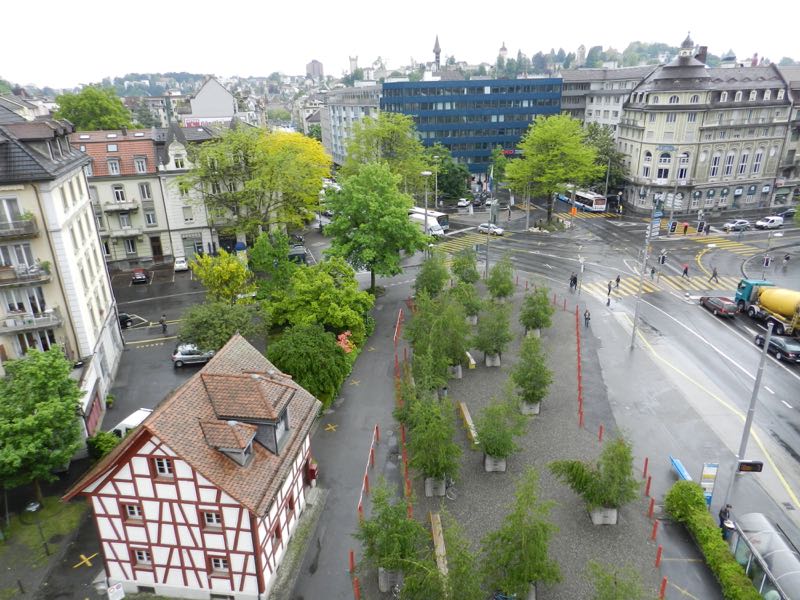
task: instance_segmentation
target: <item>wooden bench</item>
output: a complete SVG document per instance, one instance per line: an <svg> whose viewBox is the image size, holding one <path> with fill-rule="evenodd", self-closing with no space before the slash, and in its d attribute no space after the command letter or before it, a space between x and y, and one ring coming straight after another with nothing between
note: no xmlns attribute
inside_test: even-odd
<svg viewBox="0 0 800 600"><path fill-rule="evenodd" d="M475 360L470 353L469 351L465 352L468 362L468 368L471 369L475 369L476 367L476 362Z"/></svg>
<svg viewBox="0 0 800 600"><path fill-rule="evenodd" d="M670 455L669 458L673 469L681 480L694 481L690 475L680 460Z"/></svg>
<svg viewBox="0 0 800 600"><path fill-rule="evenodd" d="M440 514L437 512L430 512L429 514L436 561L438 568L443 577L447 577L448 573L448 568L447 564L446 551Z"/></svg>
<svg viewBox="0 0 800 600"><path fill-rule="evenodd" d="M473 446L477 446L479 443L477 432L468 408L464 402L458 402L458 406L468 438Z"/></svg>

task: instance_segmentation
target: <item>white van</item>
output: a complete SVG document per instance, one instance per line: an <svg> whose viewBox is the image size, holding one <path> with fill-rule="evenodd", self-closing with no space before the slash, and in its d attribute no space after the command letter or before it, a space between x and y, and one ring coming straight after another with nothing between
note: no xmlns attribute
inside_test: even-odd
<svg viewBox="0 0 800 600"><path fill-rule="evenodd" d="M122 439L131 431L140 425L153 411L150 409L141 408L132 413L110 431Z"/></svg>
<svg viewBox="0 0 800 600"><path fill-rule="evenodd" d="M781 227L784 223L784 219L779 216L767 216L757 221L755 225L756 229L773 229Z"/></svg>

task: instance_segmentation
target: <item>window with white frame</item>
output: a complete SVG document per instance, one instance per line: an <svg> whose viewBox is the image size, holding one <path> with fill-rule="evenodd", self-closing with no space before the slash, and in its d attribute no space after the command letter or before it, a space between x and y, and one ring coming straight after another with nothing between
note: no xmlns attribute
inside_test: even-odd
<svg viewBox="0 0 800 600"><path fill-rule="evenodd" d="M771 99L771 90L769 89L765 89L763 95L763 100L767 101Z"/></svg>
<svg viewBox="0 0 800 600"><path fill-rule="evenodd" d="M126 198L125 193L123 185L112 185L112 190L115 202L120 203L126 203Z"/></svg>
<svg viewBox="0 0 800 600"><path fill-rule="evenodd" d="M745 203L748 204L755 202L755 194L751 193L748 193L745 198Z"/></svg>
<svg viewBox="0 0 800 600"><path fill-rule="evenodd" d="M757 90L751 90L749 96L749 101L753 101L757 100Z"/></svg>
<svg viewBox="0 0 800 600"><path fill-rule="evenodd" d="M700 99L699 95L695 94L690 97L690 102L691 104L695 104L699 103Z"/></svg>
<svg viewBox="0 0 800 600"><path fill-rule="evenodd" d="M687 113L687 122L690 123L695 123L697 119L697 113L695 112L689 112L691 113Z"/></svg>
<svg viewBox="0 0 800 600"><path fill-rule="evenodd" d="M92 177L93 175L93 164L91 161L86 165L85 170L85 172L87 177Z"/></svg>
<svg viewBox="0 0 800 600"><path fill-rule="evenodd" d="M185 160L183 156L184 155L176 155L174 158L175 168L178 169L184 169L185 167Z"/></svg>
<svg viewBox="0 0 800 600"><path fill-rule="evenodd" d="M656 113L650 113L649 116L649 122L655 122L656 120Z"/></svg>
<svg viewBox="0 0 800 600"><path fill-rule="evenodd" d="M122 229L127 229L131 228L131 224L130 213L126 212L120 212L118 216L120 227Z"/></svg>
<svg viewBox="0 0 800 600"><path fill-rule="evenodd" d="M207 527L222 527L221 514L218 512L207 511L203 513L204 522Z"/></svg>
<svg viewBox="0 0 800 600"><path fill-rule="evenodd" d="M724 167L723 175L727 177L732 175L734 162L735 158L735 153L731 151L727 153L725 160Z"/></svg>
<svg viewBox="0 0 800 600"><path fill-rule="evenodd" d="M211 570L218 573L223 572L227 572L229 569L229 563L227 558L223 557L210 557Z"/></svg>
<svg viewBox="0 0 800 600"><path fill-rule="evenodd" d="M144 213L145 222L147 226L151 227L157 225L156 215L154 210L145 210Z"/></svg>
<svg viewBox="0 0 800 600"><path fill-rule="evenodd" d="M658 104L659 102L659 96L655 95L653 96L651 96L651 103L654 104Z"/></svg>
<svg viewBox="0 0 800 600"><path fill-rule="evenodd" d="M146 182L143 182L138 185L140 195L142 200L152 200L152 194L150 184Z"/></svg>
<svg viewBox="0 0 800 600"><path fill-rule="evenodd" d="M134 165L136 173L146 173L147 167L146 157L134 157Z"/></svg>
<svg viewBox="0 0 800 600"><path fill-rule="evenodd" d="M677 113L671 112L666 114L666 122L669 123L675 123L677 120Z"/></svg>
<svg viewBox="0 0 800 600"><path fill-rule="evenodd" d="M743 95L741 90L735 93L734 102L741 102Z"/></svg>
<svg viewBox="0 0 800 600"><path fill-rule="evenodd" d="M110 247L108 238L101 241L102 242L103 252L106 257L110 257L111 255Z"/></svg>
<svg viewBox="0 0 800 600"><path fill-rule="evenodd" d="M141 520L143 517L141 506L138 504L124 504L125 511L125 515L128 520Z"/></svg>
<svg viewBox="0 0 800 600"><path fill-rule="evenodd" d="M783 100L785 95L785 90L783 89L779 89L777 92L776 99L779 100Z"/></svg>
<svg viewBox="0 0 800 600"><path fill-rule="evenodd" d="M715 153L712 157L709 168L709 177L713 178L718 176L721 157L720 153Z"/></svg>
<svg viewBox="0 0 800 600"><path fill-rule="evenodd" d="M148 550L142 549L134 549L135 566L139 566L148 567L152 567L152 558L151 554Z"/></svg>
<svg viewBox="0 0 800 600"><path fill-rule="evenodd" d="M118 150L118 145L116 144L107 144L107 151L110 152L117 152Z"/></svg>
<svg viewBox="0 0 800 600"><path fill-rule="evenodd" d="M671 154L666 152L660 154L659 159L659 165L667 165L671 164Z"/></svg>
<svg viewBox="0 0 800 600"><path fill-rule="evenodd" d="M683 180L687 179L688 173L688 169L690 157L688 153L685 153L681 155L679 162L678 175L678 180Z"/></svg>
<svg viewBox="0 0 800 600"><path fill-rule="evenodd" d="M669 99L669 104L678 104L679 102L679 97L676 95L672 95Z"/></svg>
<svg viewBox="0 0 800 600"><path fill-rule="evenodd" d="M726 91L724 91L720 93L720 102L727 102L728 100L728 92Z"/></svg>
<svg viewBox="0 0 800 600"><path fill-rule="evenodd" d="M737 174L741 176L746 174L747 166L749 158L749 150L744 150L740 156L739 166L738 167Z"/></svg>
<svg viewBox="0 0 800 600"><path fill-rule="evenodd" d="M153 463L154 469L156 476L161 477L173 477L173 473L174 475L172 460L168 458L161 457L153 458Z"/></svg>
<svg viewBox="0 0 800 600"><path fill-rule="evenodd" d="M752 168L752 174L757 175L760 173L763 159L764 149L760 148L755 152Z"/></svg>
<svg viewBox="0 0 800 600"><path fill-rule="evenodd" d="M186 206L182 207L184 223L194 223L194 217L193 210L191 206Z"/></svg>
<svg viewBox="0 0 800 600"><path fill-rule="evenodd" d="M221 193L221 189L220 184L216 181L212 181L211 186L211 193L217 195Z"/></svg>
<svg viewBox="0 0 800 600"><path fill-rule="evenodd" d="M136 241L133 237L124 239L124 244L125 250L127 255L133 255L137 253L136 246Z"/></svg>
<svg viewBox="0 0 800 600"><path fill-rule="evenodd" d="M120 175L120 167L119 160L115 159L109 159L107 165L108 163L108 171L110 175Z"/></svg>

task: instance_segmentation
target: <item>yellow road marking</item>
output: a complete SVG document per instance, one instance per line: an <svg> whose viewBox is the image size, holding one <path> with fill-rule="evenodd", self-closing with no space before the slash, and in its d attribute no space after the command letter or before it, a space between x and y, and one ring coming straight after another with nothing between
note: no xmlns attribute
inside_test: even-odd
<svg viewBox="0 0 800 600"><path fill-rule="evenodd" d="M368 352L372 352L375 351L375 347L374 346L370 346L367 350Z"/></svg>
<svg viewBox="0 0 800 600"><path fill-rule="evenodd" d="M669 585L673 588L680 592L680 593L688 598L689 598L696 600L700 600L700 599L689 592L689 591L682 588L670 582Z"/></svg>
<svg viewBox="0 0 800 600"><path fill-rule="evenodd" d="M352 379L349 384L354 386L358 386L360 384L360 380Z"/></svg>
<svg viewBox="0 0 800 600"><path fill-rule="evenodd" d="M163 337L155 338L146 340L130 341L126 342L127 345L142 344L152 343L157 342L163 342L164 340L177 339L177 336L165 336Z"/></svg>
<svg viewBox="0 0 800 600"><path fill-rule="evenodd" d="M637 331L638 337L653 356L659 361L665 364L671 369L693 384L699 389L707 394L711 398L738 418L744 423L746 415L731 404L715 394L699 382L660 356L649 343L641 331ZM781 472L756 431L751 429L751 435L753 439L763 453L766 460L778 478L780 483L786 491L795 506L800 505L800 501ZM627 314L624 316L632 324Z"/></svg>
<svg viewBox="0 0 800 600"><path fill-rule="evenodd" d="M98 553L95 553L88 557L83 554L79 554L81 561L73 566L73 569L85 565L89 567L93 566L90 560L97 556Z"/></svg>
<svg viewBox="0 0 800 600"><path fill-rule="evenodd" d="M326 425L324 429L328 432L336 432L337 426L336 424L332 424L330 423Z"/></svg>

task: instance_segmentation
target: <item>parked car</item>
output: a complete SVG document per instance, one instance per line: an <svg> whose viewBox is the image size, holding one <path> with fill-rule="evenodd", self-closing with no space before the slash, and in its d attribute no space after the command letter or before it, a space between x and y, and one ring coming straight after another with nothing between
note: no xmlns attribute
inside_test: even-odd
<svg viewBox="0 0 800 600"><path fill-rule="evenodd" d="M122 329L126 329L132 326L133 320L130 314L122 312L118 313L119 324Z"/></svg>
<svg viewBox="0 0 800 600"><path fill-rule="evenodd" d="M777 214L777 216L779 216L783 218L784 219L792 219L794 218L796 213L796 209L794 208L789 208Z"/></svg>
<svg viewBox="0 0 800 600"><path fill-rule="evenodd" d="M184 257L177 257L174 261L174 271L176 272L189 271L188 260Z"/></svg>
<svg viewBox="0 0 800 600"><path fill-rule="evenodd" d="M457 206L460 207L467 207L470 205L470 201L468 199L464 198L460 198L457 202Z"/></svg>
<svg viewBox="0 0 800 600"><path fill-rule="evenodd" d="M472 203L474 207L480 207L484 205L485 204L485 200L486 199L481 196L476 196L473 201Z"/></svg>
<svg viewBox="0 0 800 600"><path fill-rule="evenodd" d="M769 216L763 218L759 220L754 224L757 229L773 229L781 227L783 225L784 221L783 217L777 216Z"/></svg>
<svg viewBox="0 0 800 600"><path fill-rule="evenodd" d="M737 219L730 222L725 223L722 228L725 232L736 231L747 231L750 227L750 221L743 219Z"/></svg>
<svg viewBox="0 0 800 600"><path fill-rule="evenodd" d="M771 335L768 352L774 354L777 361L784 361L796 363L800 363L800 341L793 338ZM765 339L765 335L759 334L753 339L756 345L763 348Z"/></svg>
<svg viewBox="0 0 800 600"><path fill-rule="evenodd" d="M172 355L172 359L174 367L179 368L187 364L207 363L214 355L215 351L203 351L198 349L196 345L187 343L178 345Z"/></svg>
<svg viewBox="0 0 800 600"><path fill-rule="evenodd" d="M485 233L500 236L504 235L504 229L493 224L488 223L484 223L479 225L477 229L479 233Z"/></svg>
<svg viewBox="0 0 800 600"><path fill-rule="evenodd" d="M150 277L149 273L143 268L134 268L132 272L131 279L131 284L138 284L143 283L145 284L149 283Z"/></svg>
<svg viewBox="0 0 800 600"><path fill-rule="evenodd" d="M699 299L700 304L713 313L715 316L734 317L738 309L736 303L728 297L708 297L704 296Z"/></svg>

